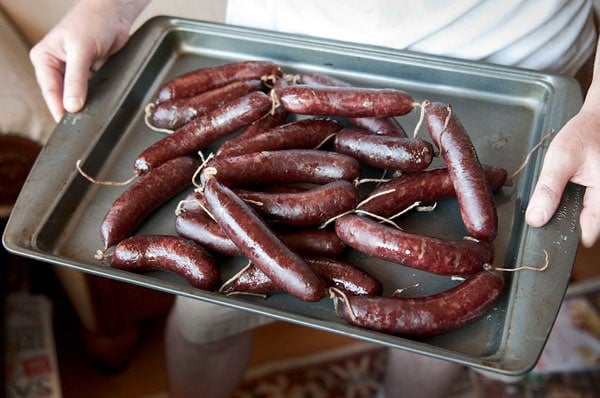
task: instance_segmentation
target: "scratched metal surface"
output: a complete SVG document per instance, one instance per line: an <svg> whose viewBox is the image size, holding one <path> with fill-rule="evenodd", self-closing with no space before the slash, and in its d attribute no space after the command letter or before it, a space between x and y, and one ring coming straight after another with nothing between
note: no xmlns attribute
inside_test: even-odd
<svg viewBox="0 0 600 398"><path fill-rule="evenodd" d="M556 215L547 227L532 230L524 222L524 210L547 146L538 150L512 186L503 188L496 198L500 221L498 238L494 242L497 266L542 265L547 249L551 266L544 272L522 272L506 274L507 290L501 301L480 320L468 326L440 336L422 339L392 336L349 326L335 314L330 298L316 303L304 303L280 293L265 300L254 297L229 297L194 289L179 277L163 272L134 273L114 270L93 258L100 246L99 225L111 203L125 188L92 185L79 175L73 166L79 158L86 172L106 180L123 180L131 176L133 161L142 149L159 139L162 134L148 130L143 121L145 105L152 101L159 83L182 72L205 66L247 59L267 59L277 61L287 73L319 71L343 78L358 86L400 88L412 94L417 101L430 100L451 103L470 134L482 162L502 166L510 172L517 169L529 151L548 130L558 130L582 103L579 88L573 80L558 76L382 49L165 17L148 21L134 36L123 51L110 60L91 82L89 103L81 113L64 116L30 174L11 215L2 242L13 253L115 279L245 310L308 326L509 375L522 374L534 366L550 330L566 288L576 252L579 231L577 221L583 192L580 186L569 186ZM441 291L455 283L450 278L435 276L378 260L350 251L347 258L382 279L387 292L420 283L407 294L418 295ZM454 199L440 202L435 212L406 215L400 222L406 230L459 238L465 235ZM136 233L174 233L174 208L185 192L161 208ZM245 262L241 259L223 260L224 277L233 273ZM418 111L398 119L409 132L416 129Z"/></svg>

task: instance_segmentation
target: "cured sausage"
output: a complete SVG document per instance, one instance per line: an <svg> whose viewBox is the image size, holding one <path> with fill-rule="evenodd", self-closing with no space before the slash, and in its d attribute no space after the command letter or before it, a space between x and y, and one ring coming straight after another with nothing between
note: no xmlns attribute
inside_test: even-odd
<svg viewBox="0 0 600 398"><path fill-rule="evenodd" d="M358 209L384 217L390 217L401 212L417 202L428 203L434 202L442 199L456 196L447 168L442 167L433 169L402 174L378 186L359 204ZM508 175L506 169L484 165L484 170L489 184L493 192L497 192L506 183Z"/></svg>
<svg viewBox="0 0 600 398"><path fill-rule="evenodd" d="M397 136L371 134L360 128L345 128L338 132L334 139L334 151L354 157L362 163L375 168L388 169L403 171L416 171L423 170L430 165L435 154L432 144L423 140Z"/></svg>
<svg viewBox="0 0 600 398"><path fill-rule="evenodd" d="M414 109L414 100L409 94L397 89L320 86L293 84L282 89L278 92L279 100L284 108L292 113L325 116L360 117L380 117L405 115Z"/></svg>
<svg viewBox="0 0 600 398"><path fill-rule="evenodd" d="M327 138L332 136L342 129L342 125L338 122L332 119L316 118L311 118L287 123L270 129L251 137L247 137L243 140L236 140L236 144L230 144L225 147L221 146L216 156L232 156L267 150L296 149L310 149L315 148L324 142Z"/></svg>
<svg viewBox="0 0 600 398"><path fill-rule="evenodd" d="M355 159L346 155L328 151L309 149L291 149L287 150L263 151L234 156L216 157L207 164L217 170L216 177L224 184L230 187L237 187L245 185L267 185L297 183L304 183L323 184L338 180L354 180L360 176L360 163Z"/></svg>
<svg viewBox="0 0 600 398"><path fill-rule="evenodd" d="M468 134L451 106L437 102L425 106L427 128L432 139L439 149L448 169L458 201L462 218L466 228L473 237L482 240L491 241L497 236L498 218L492 192L489 185L475 149Z"/></svg>
<svg viewBox="0 0 600 398"><path fill-rule="evenodd" d="M198 166L198 161L194 158L185 156L172 159L143 175L122 193L111 205L100 226L101 237L105 249L112 246L129 235L158 207L191 185L193 176Z"/></svg>
<svg viewBox="0 0 600 398"><path fill-rule="evenodd" d="M259 91L255 91L229 103L193 120L171 134L166 136L148 147L137 157L134 167L138 174L142 174L172 158L185 155L193 155L205 148L217 140L255 121L267 113L271 107L271 100L269 96Z"/></svg>
<svg viewBox="0 0 600 398"><path fill-rule="evenodd" d="M345 180L338 180L302 192L282 193L275 193L241 190L236 190L237 194L246 201L260 214L268 221L298 227L319 226L337 215L354 209L358 202L359 194L354 184Z"/></svg>
<svg viewBox="0 0 600 398"><path fill-rule="evenodd" d="M277 107L251 124L247 126L238 134L230 137L221 144L217 152L225 152L229 151L231 147L236 147L257 134L260 134L267 130L285 123L290 113L281 107Z"/></svg>
<svg viewBox="0 0 600 398"><path fill-rule="evenodd" d="M343 315L347 322L353 325L394 335L427 336L442 334L463 326L479 318L495 304L501 296L504 288L504 283L501 277L489 271L481 271L455 286L445 291L433 295L420 297L348 296L343 307Z"/></svg>
<svg viewBox="0 0 600 398"><path fill-rule="evenodd" d="M251 92L261 90L263 87L261 80L250 80L246 81L236 81L221 87L187 98L183 98L162 102L158 104L152 104L148 108L148 118L152 125L156 127L174 130L184 125L193 119L227 103Z"/></svg>
<svg viewBox="0 0 600 398"><path fill-rule="evenodd" d="M354 215L345 215L336 219L335 224L336 232L343 242L359 251L377 258L440 275L466 275L475 273L483 269L486 264L491 264L494 258L493 246L489 242L466 239L462 240L455 240L439 238L406 232L375 221L366 217Z"/></svg>
<svg viewBox="0 0 600 398"><path fill-rule="evenodd" d="M216 222L209 217L204 211L198 212L189 211L178 214L175 220L175 228L178 235L193 240L209 250L225 255L236 256L242 256L241 252ZM300 254L330 256L337 256L346 249L346 245L342 242L334 231L323 229L289 229L281 230L275 229L274 231L281 241L292 250Z"/></svg>
<svg viewBox="0 0 600 398"><path fill-rule="evenodd" d="M271 75L280 76L282 73L280 66L268 61L241 61L197 69L192 71L181 74L162 84L158 91L157 98L157 103L163 102L175 99L188 97L220 87L235 81L258 79Z"/></svg>
<svg viewBox="0 0 600 398"><path fill-rule="evenodd" d="M180 237L165 235L141 235L129 237L119 242L111 256L111 266L115 268L130 271L160 270L174 273L183 277L194 287L205 290L213 290L219 282L221 274L212 256L200 246L190 241Z"/></svg>
<svg viewBox="0 0 600 398"><path fill-rule="evenodd" d="M262 219L240 198L229 188L224 185L216 178L209 175L204 178L203 190L204 201L208 210L228 236L236 245L242 254L246 257L286 292L303 301L317 301L324 297L326 287L324 282L306 263L299 255L292 251L282 242ZM205 169L203 175L212 172Z"/></svg>
<svg viewBox="0 0 600 398"><path fill-rule="evenodd" d="M397 120L391 117L365 117L361 118L347 118L354 125L365 129L373 133L386 135L407 137L407 135L404 129ZM311 85L342 86L351 86L349 83L325 74L317 73L304 73L299 75L298 83Z"/></svg>
<svg viewBox="0 0 600 398"><path fill-rule="evenodd" d="M347 262L341 260L323 257L304 257L304 259L311 268L322 277L327 285L335 287L348 295L380 295L383 290L383 285L377 278L365 271ZM220 289L220 291L227 294L242 292L256 294L270 294L282 291L272 280L256 267L252 263Z"/></svg>
<svg viewBox="0 0 600 398"><path fill-rule="evenodd" d="M304 257L305 261L320 275L322 276L328 286L332 286L337 288L350 295L381 295L383 291L383 286L382 282L370 273L344 260L322 257L316 257Z"/></svg>

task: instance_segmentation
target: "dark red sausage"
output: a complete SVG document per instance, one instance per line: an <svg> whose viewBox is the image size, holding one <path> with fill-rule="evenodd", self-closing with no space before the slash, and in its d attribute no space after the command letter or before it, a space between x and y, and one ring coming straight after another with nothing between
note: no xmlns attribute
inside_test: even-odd
<svg viewBox="0 0 600 398"><path fill-rule="evenodd" d="M440 293L429 296L411 298L372 296L349 296L343 308L343 314L348 323L360 327L395 335L426 336L442 334L463 326L479 318L494 305L502 294L504 287L504 283L501 277L488 271L481 271L452 288Z"/></svg>
<svg viewBox="0 0 600 398"><path fill-rule="evenodd" d="M318 274L322 276L328 286L336 287L347 294L354 295L381 295L383 291L383 285L381 281L368 272L348 262L336 258L314 257L304 257L305 260Z"/></svg>
<svg viewBox="0 0 600 398"><path fill-rule="evenodd" d="M214 290L221 277L220 271L211 255L199 245L180 237L165 235L145 235L143 236L133 236L125 239L117 244L111 258L111 266L122 270L133 271L158 270L172 272L183 277L194 287L205 290Z"/></svg>
<svg viewBox="0 0 600 398"><path fill-rule="evenodd" d="M175 229L177 234L182 237L192 240L213 252L231 256L239 256L240 252L236 245L229 238L218 224L213 220L203 211L201 212L183 212L175 216Z"/></svg>
<svg viewBox="0 0 600 398"><path fill-rule="evenodd" d="M230 144L226 147L221 146L216 156L234 156L242 154L269 150L292 149L310 149L315 148L324 142L327 138L332 136L342 129L342 125L333 119L315 118L291 122L272 128L252 137L248 137L244 140L237 140L235 145Z"/></svg>
<svg viewBox="0 0 600 398"><path fill-rule="evenodd" d="M349 120L353 125L379 135L383 135L403 137L407 137L405 130L395 118L389 117L372 117L370 118L364 117L362 118L349 118Z"/></svg>
<svg viewBox="0 0 600 398"><path fill-rule="evenodd" d="M346 245L342 242L333 230L325 229L295 229L276 230L277 234L280 238L289 248L302 255L323 256L335 256L340 254L346 249Z"/></svg>
<svg viewBox="0 0 600 398"><path fill-rule="evenodd" d="M341 260L321 257L304 257L304 259L311 268L322 277L327 285L335 287L339 289L348 295L380 295L383 290L383 284L377 278L357 267L347 262ZM221 292L230 294L236 292L259 294L269 294L283 291L272 280L256 267L252 264L241 272L232 280L220 289Z"/></svg>
<svg viewBox="0 0 600 398"><path fill-rule="evenodd" d="M144 150L135 161L135 169L137 173L141 174L152 168L157 166L174 157L195 154L217 140L255 121L267 113L271 108L271 98L262 92L257 91L246 95L193 120L171 134L166 136Z"/></svg>
<svg viewBox="0 0 600 398"><path fill-rule="evenodd" d="M426 141L404 137L372 134L358 128L345 128L338 132L334 139L334 151L354 157L362 163L375 168L388 169L403 171L416 171L423 170L430 165L434 156L434 149L432 144Z"/></svg>
<svg viewBox="0 0 600 398"><path fill-rule="evenodd" d="M363 128L373 133L387 135L407 137L406 133L404 129L396 119L389 117L365 117L361 118L348 118L349 121L356 126ZM317 73L304 73L299 76L298 83L311 85L342 86L351 86L349 83L325 74Z"/></svg>
<svg viewBox="0 0 600 398"><path fill-rule="evenodd" d="M260 79L265 76L272 75L280 76L282 72L279 66L271 62L265 61L244 61L230 63L194 70L177 76L163 84L159 89L157 97L157 103L163 102L179 98L190 97L225 85L234 81Z"/></svg>
<svg viewBox="0 0 600 398"><path fill-rule="evenodd" d="M236 147L240 144L245 142L248 139L262 133L267 130L285 123L289 115L287 111L281 107L277 107L270 112L246 127L241 133L230 137L221 144L217 152L228 152L230 147Z"/></svg>
<svg viewBox="0 0 600 398"><path fill-rule="evenodd" d="M354 180L360 176L360 165L357 160L347 155L319 150L303 149L289 150L264 151L228 157L217 157L209 162L209 166L214 167L217 171L216 177L224 184L231 187L244 185L261 184L265 185L293 183L304 183L323 184L341 179L346 180Z"/></svg>
<svg viewBox="0 0 600 398"><path fill-rule="evenodd" d="M217 253L233 256L241 256L241 252L216 222L209 217L204 211L198 212L189 211L178 214L175 220L175 228L178 235L192 240ZM276 234L282 242L292 250L300 254L331 256L339 255L347 248L334 231L323 229L306 229L292 230L275 230Z"/></svg>
<svg viewBox="0 0 600 398"><path fill-rule="evenodd" d="M358 202L359 196L358 190L354 184L345 180L338 180L302 192L284 193L275 193L241 190L235 192L246 201L269 222L276 222L287 225L304 227L311 226L318 226L340 214L354 209Z"/></svg>
<svg viewBox="0 0 600 398"><path fill-rule="evenodd" d="M353 215L346 215L336 219L335 226L336 232L343 242L359 251L377 258L440 275L461 275L472 274L481 270L485 264L491 264L494 257L493 245L485 241L463 240L453 240L415 234L400 230L365 217Z"/></svg>
<svg viewBox="0 0 600 398"><path fill-rule="evenodd" d="M227 295L243 293L244 294L268 295L285 291L283 289L263 272L253 264L250 264L243 269L231 279L227 281L224 285L219 288L219 292Z"/></svg>
<svg viewBox="0 0 600 398"><path fill-rule="evenodd" d="M218 107L225 106L228 102L252 92L260 90L264 87L260 80L250 80L246 81L237 81L215 89L187 98L181 98L152 105L148 108L149 120L153 126L173 130L179 128L193 119L206 113Z"/></svg>
<svg viewBox="0 0 600 398"><path fill-rule="evenodd" d="M390 217L401 212L417 202L428 203L447 198L456 196L447 168L444 167L403 174L380 185L371 192L361 203L358 209L384 217ZM507 171L502 168L483 165L487 180L493 192L497 192L507 182Z"/></svg>
<svg viewBox="0 0 600 398"><path fill-rule="evenodd" d="M198 161L194 158L185 156L172 159L142 176L123 192L114 202L103 219L100 229L102 241L105 249L112 246L129 235L158 207L191 185L193 176L198 166Z"/></svg>
<svg viewBox="0 0 600 398"><path fill-rule="evenodd" d="M414 109L414 100L410 95L400 90L394 89L363 88L347 87L314 86L293 84L284 88L278 93L280 102L285 109L293 113L326 116L361 117L380 117L405 115Z"/></svg>
<svg viewBox="0 0 600 398"><path fill-rule="evenodd" d="M427 127L431 138L438 147L447 166L454 186L464 224L471 235L477 239L491 241L496 237L498 220L492 192L489 185L475 149L468 134L455 113L449 105L440 103L431 103L425 107Z"/></svg>
<svg viewBox="0 0 600 398"><path fill-rule="evenodd" d="M303 301L317 301L324 297L326 287L323 281L306 263L300 256L292 251L281 241L261 218L240 198L230 189L213 177L205 176L203 185L204 201L208 210L229 237L246 257L286 292Z"/></svg>

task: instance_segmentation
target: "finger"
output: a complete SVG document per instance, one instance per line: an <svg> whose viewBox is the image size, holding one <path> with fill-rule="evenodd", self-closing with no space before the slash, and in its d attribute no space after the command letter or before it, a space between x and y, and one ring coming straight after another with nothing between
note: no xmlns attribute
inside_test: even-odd
<svg viewBox="0 0 600 398"><path fill-rule="evenodd" d="M600 203L600 189L593 187L587 187L585 192L582 211L580 215L581 238L580 239L583 246L588 248L593 247L600 237L600 211L597 204Z"/></svg>
<svg viewBox="0 0 600 398"><path fill-rule="evenodd" d="M53 118L57 122L62 118L64 111L62 100L63 74L64 64L60 61L46 54L39 54L32 51L30 55L31 61L34 66L36 79L40 88L42 96Z"/></svg>
<svg viewBox="0 0 600 398"><path fill-rule="evenodd" d="M69 112L77 112L81 110L85 103L88 89L88 80L93 56L90 50L78 46L67 49L63 96L62 101L65 110Z"/></svg>
<svg viewBox="0 0 600 398"><path fill-rule="evenodd" d="M525 217L527 223L534 227L540 227L546 224L555 212L558 206L566 185L574 173L577 168L568 154L558 148L557 145L551 145L544 160L541 172L528 206Z"/></svg>

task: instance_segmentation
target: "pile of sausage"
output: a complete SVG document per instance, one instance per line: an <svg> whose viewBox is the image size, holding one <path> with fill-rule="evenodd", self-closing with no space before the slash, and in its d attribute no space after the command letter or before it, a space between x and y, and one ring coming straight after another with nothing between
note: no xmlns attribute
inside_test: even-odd
<svg viewBox="0 0 600 398"><path fill-rule="evenodd" d="M114 201L100 227L104 250L112 249L111 266L128 270L160 269L180 274L197 288L224 293L270 294L283 291L302 301L314 302L331 295L343 299L343 317L353 325L397 335L434 335L458 328L480 317L498 300L504 288L503 278L488 269L494 258L492 242L497 232L497 216L492 194L504 185L507 175L504 169L481 165L468 134L449 105L435 102L416 103L408 93L396 89L360 88L321 73L286 75L277 64L266 61L244 61L204 68L180 75L161 85L155 102L148 107L147 120L153 127L172 131L141 152L133 166L139 178ZM374 257L440 275L462 276L464 281L446 291L424 297L403 297L399 294L383 295L383 284L368 271L368 263L359 268L340 256L348 247ZM455 196L470 239L457 240L414 234L383 222L419 203L428 203ZM133 233L160 206L189 188L189 196L179 204L174 220L177 236L162 235L140 236ZM432 142L408 136L396 119L420 107ZM361 196L357 186L364 168L394 170L394 176ZM224 284L216 256L242 256L249 260L248 266ZM429 168L435 156L441 156L446 167Z"/></svg>

